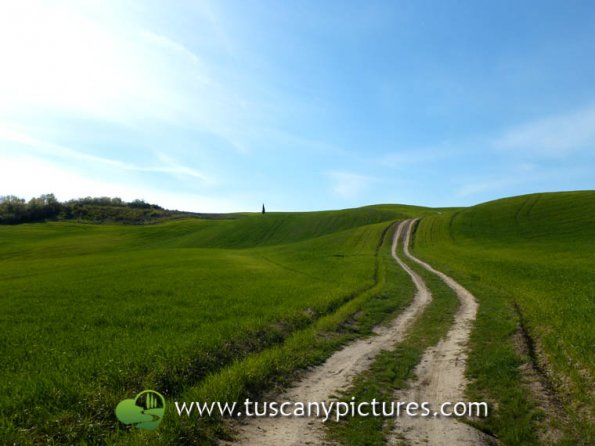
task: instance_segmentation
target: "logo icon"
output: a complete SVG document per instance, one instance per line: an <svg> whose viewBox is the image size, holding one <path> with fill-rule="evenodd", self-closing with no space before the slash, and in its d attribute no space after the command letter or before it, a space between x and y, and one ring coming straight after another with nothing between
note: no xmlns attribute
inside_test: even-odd
<svg viewBox="0 0 595 446"><path fill-rule="evenodd" d="M135 399L126 399L121 401L117 406L115 410L116 417L124 424L132 425L140 429L147 430L154 430L158 428L165 413L165 398L159 393L152 390L145 390L136 395Z"/></svg>

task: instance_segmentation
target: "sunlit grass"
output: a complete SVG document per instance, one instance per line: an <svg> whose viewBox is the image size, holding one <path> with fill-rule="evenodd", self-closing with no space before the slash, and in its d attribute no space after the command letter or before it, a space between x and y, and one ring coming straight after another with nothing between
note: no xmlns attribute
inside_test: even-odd
<svg viewBox="0 0 595 446"><path fill-rule="evenodd" d="M473 395L497 402L497 410L485 423L485 428L494 432L509 444L526 444L529 438L522 433L528 424L520 421L540 418L537 412L527 412L522 400L529 397L519 383L521 376L518 367L523 359L515 349L513 339L520 323L514 308L515 302L522 314L528 331L542 356L540 366L545 370L559 397L570 422L561 427L570 442L593 440L593 390L595 325L592 320L595 309L595 192L570 192L532 195L495 201L456 212L448 212L424 218L418 228L415 239L415 250L418 255L454 277L476 294L480 301L478 319L472 337L473 350L469 362L469 374L474 380Z"/></svg>
<svg viewBox="0 0 595 446"><path fill-rule="evenodd" d="M377 283L376 250L389 221L402 215L402 209L393 206L388 210L367 209L320 213L260 215L221 221L186 220L147 226L132 226L55 223L0 227L0 298L2 327L0 349L2 356L0 390L1 426L6 442L51 441L62 443L85 441L101 443L118 425L112 411L119 400L151 387L170 397L200 383L207 376L248 355L281 343L296 330L303 329Z"/></svg>

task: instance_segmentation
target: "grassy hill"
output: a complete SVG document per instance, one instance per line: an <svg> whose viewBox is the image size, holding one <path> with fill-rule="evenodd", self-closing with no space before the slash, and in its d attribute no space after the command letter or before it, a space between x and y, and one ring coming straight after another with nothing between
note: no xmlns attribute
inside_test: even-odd
<svg viewBox="0 0 595 446"><path fill-rule="evenodd" d="M558 431L550 440L571 444L588 444L594 440L593 428L595 353L594 349L595 327L593 316L595 312L595 191L534 194L503 199L460 210L448 211L424 218L419 225L415 239L415 253L466 285L480 300L478 320L473 336L473 352L470 358L469 373L475 381L475 397L497 402L498 411L484 423L484 428L497 433L510 444L527 444L535 439L523 437L522 432L529 432L525 425L544 417L531 404L524 388L518 384L523 378L519 368L523 362L532 359L545 379L550 409L561 415L543 430ZM529 344L528 359L518 352L519 335L527 338Z"/></svg>
<svg viewBox="0 0 595 446"><path fill-rule="evenodd" d="M0 226L0 356L0 442L7 444L93 444L165 442L207 444L226 434L216 422L167 416L164 425L153 437L123 429L112 413L117 403L145 388L160 390L171 401L235 400L247 395L260 395L263 390L290 379L295 370L319 362L345 341L362 333L409 302L413 286L391 260L386 232L393 221L414 216L423 216L415 235L414 252L468 287L481 301L469 358L469 400L492 402L493 413L479 426L508 444L538 444L548 435L535 433L535 426L551 430L554 444L588 444L593 435L594 312L595 308L595 192L567 192L507 198L467 208L433 209L410 206L382 205L336 211L293 213L239 214L175 220L146 225L93 224L68 221ZM542 404L531 395L523 367L532 361L546 380L549 410L563 415L547 418L538 408ZM442 312L437 306L427 316ZM518 346L529 342L527 352Z"/></svg>
<svg viewBox="0 0 595 446"><path fill-rule="evenodd" d="M0 422L4 443L52 442L71 443L83 440L100 444L117 426L112 413L118 400L140 388L158 388L168 396L178 395L208 375L247 355L279 343L298 330L304 329L378 284L378 248L385 230L394 220L429 209L387 205L332 212L254 214L231 220L189 219L142 226L53 222L0 227L0 298L1 312L0 354L4 359L0 366Z"/></svg>

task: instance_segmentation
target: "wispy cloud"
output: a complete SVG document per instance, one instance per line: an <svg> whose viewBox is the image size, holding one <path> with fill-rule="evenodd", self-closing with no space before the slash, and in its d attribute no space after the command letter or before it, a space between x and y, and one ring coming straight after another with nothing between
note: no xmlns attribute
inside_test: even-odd
<svg viewBox="0 0 595 446"><path fill-rule="evenodd" d="M97 163L112 167L117 167L124 168L126 164L120 161L88 154L73 149L49 142L43 141L32 136L18 129L0 125L0 140L16 143L22 146L26 146L29 151L33 151L39 154L71 160L86 161L92 163Z"/></svg>
<svg viewBox="0 0 595 446"><path fill-rule="evenodd" d="M159 47L175 52L186 57L195 65L199 65L201 62L198 56L184 45L164 35L155 33L148 30L141 30L141 36L148 42Z"/></svg>
<svg viewBox="0 0 595 446"><path fill-rule="evenodd" d="M510 177L495 177L485 177L472 180L468 180L469 182L459 187L456 192L456 195L460 197L468 197L487 193L491 193L503 191L510 187L528 182L526 178Z"/></svg>
<svg viewBox="0 0 595 446"><path fill-rule="evenodd" d="M512 194L511 190L519 193L525 189L529 191L545 191L552 190L547 184L554 184L565 185L567 180L577 178L588 178L592 173L590 167L564 166L543 166L531 163L522 163L510 166L498 174L487 174L480 176L465 176L453 181L458 185L455 190L455 195L462 198L477 197L485 198Z"/></svg>
<svg viewBox="0 0 595 446"><path fill-rule="evenodd" d="M511 129L495 140L492 144L498 149L516 151L533 155L541 155L551 157L559 157L588 148L595 150L595 107L589 107L571 113L548 117L521 125Z"/></svg>
<svg viewBox="0 0 595 446"><path fill-rule="evenodd" d="M346 200L355 199L361 196L369 188L371 184L378 181L377 179L369 176L343 171L331 171L326 173L331 181L331 190L334 195Z"/></svg>
<svg viewBox="0 0 595 446"><path fill-rule="evenodd" d="M451 158L461 153L462 149L455 149L448 145L443 144L432 147L423 147L415 149L409 149L389 152L382 156L379 161L381 165L392 168L410 168L417 165L427 165Z"/></svg>
<svg viewBox="0 0 595 446"><path fill-rule="evenodd" d="M21 0L0 3L0 162L25 172L3 182L9 194L24 190L47 192L53 180L67 193L62 177L81 182L81 190L110 194L170 191L172 195L193 193L216 196L251 194L250 202L259 203L264 195L269 206L308 209L362 204L381 200L452 204L521 191L567 187L592 188L594 173L583 170L570 180L555 176L555 169L570 174L572 165L592 166L595 153L595 103L568 113L555 114L528 122L516 122L503 112L501 98L513 97L520 113L593 96L592 61L577 59L575 69L567 69L566 50L553 71L551 57L530 65L549 89L518 72L502 75L501 64L511 54L542 54L509 39L498 39L485 63L499 61L487 77L484 62L462 67L452 48L464 59L481 54L482 39L469 43L466 26L452 32L447 19L460 17L458 8L445 9L430 26L444 51L428 50L427 33L420 33L414 24L429 18L423 6L407 8L411 19L394 27L397 7L387 4L346 8L328 3L314 9L296 5L259 5L208 0L150 4L142 1L104 0L100 2ZM571 38L570 32L519 39L555 48L560 36ZM47 173L37 179L18 156ZM532 163L534 170L514 170L521 163ZM582 34L587 49L595 32ZM445 32L456 40L438 38ZM365 47L377 48L374 52L360 51ZM411 61L403 71L402 60ZM569 20L567 31L576 28Z"/></svg>
<svg viewBox="0 0 595 446"><path fill-rule="evenodd" d="M157 165L142 165L125 162L115 159L97 156L93 155L61 145L41 140L19 130L0 125L0 140L17 143L22 146L28 147L30 152L52 158L59 158L66 161L71 161L75 160L122 170L127 171L162 173L179 177L190 177L201 180L205 184L212 184L215 182L213 178L190 167L181 164L166 154L160 153L155 153L160 163Z"/></svg>
<svg viewBox="0 0 595 446"><path fill-rule="evenodd" d="M95 16L93 6L75 2L49 6L42 1L0 4L0 52L4 66L0 72L0 117L26 121L33 113L69 116L83 116L100 121L116 123L141 129L148 124L192 128L217 137L242 153L250 149L241 129L250 128L259 115L258 107L244 98L242 87L244 73L232 72L215 58L205 59L201 54L180 40L173 29L158 32L152 29L150 23L140 23L132 5L113 7L119 18L104 14ZM197 9L196 24L219 36L226 35L212 7L206 5ZM204 31L202 40L209 51L217 53L219 48L229 59L232 46L228 35L223 41ZM220 80L236 78L235 85Z"/></svg>
<svg viewBox="0 0 595 446"><path fill-rule="evenodd" d="M201 180L206 184L212 185L215 183L215 179L193 168L180 164L180 163L164 153L158 153L156 155L162 164L160 166L150 167L133 166L132 170L136 170L152 172L158 172L170 174L180 177L185 177L187 176Z"/></svg>
<svg viewBox="0 0 595 446"><path fill-rule="evenodd" d="M46 193L53 193L61 200L89 196L105 196L120 197L128 201L139 198L161 205L168 208L190 211L225 212L242 211L247 198L237 194L233 197L217 196L210 194L206 196L194 193L174 192L160 189L152 184L131 184L121 177L114 177L107 181L103 178L99 179L91 177L84 172L79 172L54 162L26 155L5 155L0 152L0 195L11 194L27 198Z"/></svg>
<svg viewBox="0 0 595 446"><path fill-rule="evenodd" d="M460 184L456 190L456 195L460 197L468 197L503 192L512 187L533 182L538 181L550 175L538 166L532 163L521 163L512 165L504 169L504 171L498 174L492 173L491 174L485 173L480 176L476 175L468 175L454 181Z"/></svg>

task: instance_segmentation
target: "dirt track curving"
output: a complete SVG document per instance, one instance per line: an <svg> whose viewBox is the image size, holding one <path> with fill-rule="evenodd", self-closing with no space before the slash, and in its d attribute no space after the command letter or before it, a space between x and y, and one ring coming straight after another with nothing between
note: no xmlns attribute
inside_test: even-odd
<svg viewBox="0 0 595 446"><path fill-rule="evenodd" d="M349 386L356 375L369 367L375 357L380 351L389 349L402 340L414 320L431 300L431 294L420 277L398 258L396 252L399 241L403 236L405 247L409 242L413 222L409 220L400 223L395 232L392 245L392 255L395 260L412 278L417 289L415 296L411 304L395 319L389 324L374 328L375 336L355 341L335 353L321 365L306 373L299 382L275 399L279 401L305 402L327 401L335 394ZM297 418L277 417L275 418L250 418L237 425L237 444L265 446L316 445L331 444L325 440L321 420L313 418Z"/></svg>
<svg viewBox="0 0 595 446"><path fill-rule="evenodd" d="M445 338L425 352L421 361L416 368L416 378L411 384L408 390L396 392L395 400L402 401L429 402L435 410L443 403L465 401L464 392L467 382L465 375L467 356L467 346L472 325L475 319L478 305L473 295L453 279L412 255L406 245L404 251L406 256L437 276L455 292L460 302L460 306L452 326ZM443 417L410 417L404 416L397 419L388 444L397 445L404 441L411 445L476 445L493 444L494 440L476 429L453 418Z"/></svg>
<svg viewBox="0 0 595 446"><path fill-rule="evenodd" d="M393 238L392 255L395 260L410 276L416 286L416 294L411 304L391 323L374 329L375 336L355 341L335 353L324 363L308 372L291 388L277 397L275 401L308 402L328 401L340 391L348 387L356 375L367 369L380 351L389 349L402 340L414 321L432 299L431 294L421 277L397 256L398 242L403 238L403 250L406 256L429 271L439 276L457 295L461 305L455 317L454 323L444 339L424 353L421 363L416 367L416 376L409 389L395 393L395 401L430 402L434 408L447 401L464 401L466 352L471 327L477 313L477 304L474 296L450 277L436 270L410 253L409 246L412 232L417 220L406 220L398 225ZM276 417L244 419L236 425L237 444L255 446L332 445L325 438L321 419L302 417L298 418ZM495 443L491 438L468 425L451 418L431 417L423 418L402 416L396 420L389 439L389 444L434 445L484 445Z"/></svg>

